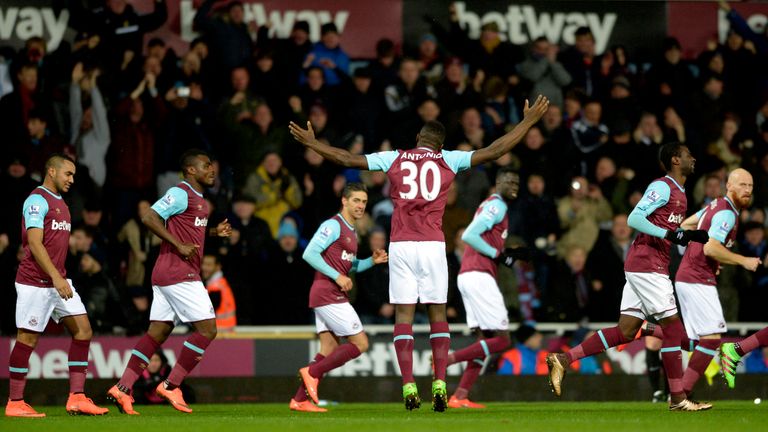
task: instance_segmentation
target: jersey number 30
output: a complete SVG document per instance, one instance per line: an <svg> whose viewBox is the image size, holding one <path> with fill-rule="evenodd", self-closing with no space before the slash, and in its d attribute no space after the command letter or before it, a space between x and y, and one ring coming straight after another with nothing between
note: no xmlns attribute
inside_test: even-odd
<svg viewBox="0 0 768 432"><path fill-rule="evenodd" d="M401 162L400 170L404 172L403 180L403 185L408 187L408 191L400 191L400 197L404 199L414 199L420 194L422 198L428 201L432 201L436 199L440 191L441 182L440 169L434 161L427 161L422 164L421 169L413 162L409 161ZM431 172L431 182L429 183L428 177Z"/></svg>

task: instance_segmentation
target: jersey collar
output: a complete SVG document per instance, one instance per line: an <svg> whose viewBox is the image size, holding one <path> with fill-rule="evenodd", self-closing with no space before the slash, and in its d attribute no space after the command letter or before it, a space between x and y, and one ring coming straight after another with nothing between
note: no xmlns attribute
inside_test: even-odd
<svg viewBox="0 0 768 432"><path fill-rule="evenodd" d="M354 226L353 226L346 221L346 220L341 213L338 213L339 219L344 222L347 227L353 231L355 230Z"/></svg>
<svg viewBox="0 0 768 432"><path fill-rule="evenodd" d="M57 199L62 199L62 197L61 196L56 194L44 187L44 186L41 185L37 187L47 192L49 194Z"/></svg>
<svg viewBox="0 0 768 432"><path fill-rule="evenodd" d="M680 190L685 193L685 189L672 177L668 175L665 176L665 177L671 180L678 188Z"/></svg>
<svg viewBox="0 0 768 432"><path fill-rule="evenodd" d="M725 201L729 204L733 211L737 213L738 214L739 212L736 207L734 203L726 196L725 198L724 196Z"/></svg>
<svg viewBox="0 0 768 432"><path fill-rule="evenodd" d="M182 183L187 185L190 189L191 190L200 197L203 198L203 194L196 191L188 182L184 181L182 181Z"/></svg>

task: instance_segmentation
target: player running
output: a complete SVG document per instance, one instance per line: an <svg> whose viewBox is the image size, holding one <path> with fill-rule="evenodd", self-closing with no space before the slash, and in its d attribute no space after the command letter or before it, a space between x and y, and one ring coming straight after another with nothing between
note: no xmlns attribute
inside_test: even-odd
<svg viewBox="0 0 768 432"><path fill-rule="evenodd" d="M396 322L394 330L394 344L403 381L403 399L408 410L420 407L420 400L412 371L414 343L412 325L416 305L419 301L427 306L430 323L430 343L432 348L434 372L432 387L433 410L441 412L447 408L446 374L450 337L446 314L448 275L445 245L442 223L448 189L456 174L471 167L497 159L511 150L543 115L549 106L548 98L539 95L532 107L525 101L523 120L511 131L484 148L471 152L442 150L446 130L441 123L434 121L426 122L417 136L416 148L359 155L318 142L308 121L306 131L291 121L290 131L294 138L332 162L348 167L386 172L391 185L390 196L394 207L390 240L390 302L396 306Z"/></svg>
<svg viewBox="0 0 768 432"><path fill-rule="evenodd" d="M735 388L735 376L737 367L742 358L748 353L758 348L764 347L768 346L768 326L746 338L736 343L723 343L720 348L721 371L728 384L729 388Z"/></svg>
<svg viewBox="0 0 768 432"><path fill-rule="evenodd" d="M686 339L685 329L679 318L672 285L668 272L670 244L687 245L690 241L705 243L709 240L705 230L678 230L687 209L687 201L683 185L687 177L693 173L695 161L687 147L679 143L668 143L661 147L658 157L668 174L652 182L628 218L629 225L640 233L631 245L624 265L626 280L622 298L619 322L616 327L603 329L566 353L548 354L547 359L550 385L556 396L560 397L563 377L569 364L573 361L595 354L632 340L640 329L646 316L652 316L660 323L663 333L661 355L671 394L670 411L697 411L711 408L711 405L701 404L688 400L682 384L682 370L681 341Z"/></svg>
<svg viewBox="0 0 768 432"><path fill-rule="evenodd" d="M497 260L511 268L516 259L527 257L528 250L523 248L511 249L504 249L504 243L508 233L507 202L516 198L519 190L519 174L509 169L502 168L497 172L495 193L480 204L471 223L464 232L462 238L467 244L457 281L467 315L467 325L478 335L478 341L465 348L450 354L448 360L448 365L464 361L468 362L458 387L448 402L450 408L485 408L485 406L469 400L468 395L484 364L485 358L494 353L504 351L510 344L508 329L508 315L503 297L496 282Z"/></svg>
<svg viewBox="0 0 768 432"><path fill-rule="evenodd" d="M165 195L155 203L142 219L147 228L163 240L152 274L153 298L150 313L150 323L147 333L136 343L127 366L119 382L108 390L108 396L124 414L139 415L133 408L132 387L147 366L152 355L166 340L177 322L188 323L195 329L184 343L178 359L168 378L156 387L156 393L168 401L174 409L190 414L193 410L187 405L179 388L182 381L199 363L207 347L216 336L217 332L214 309L200 275L200 269L206 235L228 237L231 233L231 227L226 219L213 228L207 229L209 209L203 195L205 188L214 186L215 172L209 156L201 150L192 149L184 153L180 160L184 181L169 189Z"/></svg>
<svg viewBox="0 0 768 432"><path fill-rule="evenodd" d="M359 356L368 349L368 339L357 314L349 302L348 293L353 287L352 281L347 275L351 272L363 272L374 265L387 262L387 253L382 249L373 251L373 256L363 260L356 259L358 243L353 223L364 215L368 198L365 184L351 183L344 188L342 196L342 208L340 213L321 224L302 256L316 271L314 281L311 287L309 306L314 310L318 335L320 342L320 350L311 364L299 370L302 383L290 403L290 410L310 412L323 412L328 411L307 400L307 395L318 404L318 384L324 374ZM339 344L339 338L346 337L349 343Z"/></svg>
<svg viewBox="0 0 768 432"><path fill-rule="evenodd" d="M675 286L685 327L689 338L698 342L683 377L683 390L689 395L699 378L704 372L719 348L721 336L727 329L716 286L716 276L722 263L739 265L750 271L755 271L761 263L761 259L754 257L746 257L728 250L735 242L740 211L749 206L752 197L753 183L752 175L744 169L736 169L730 173L726 186L726 196L714 200L707 206L684 221L680 227L684 229L700 229L708 231L709 239L705 244L692 243L688 246L676 275Z"/></svg>
<svg viewBox="0 0 768 432"><path fill-rule="evenodd" d="M68 358L70 391L65 410L70 414L101 415L108 413L108 409L96 406L84 393L89 349L92 331L85 307L70 279L66 279L65 259L68 253L71 221L69 209L61 195L69 190L74 181L76 168L73 160L65 155L53 154L45 164L45 178L42 185L33 190L23 204L22 239L24 254L18 268L15 283L17 298L15 318L18 330L15 344L9 357L10 387L9 398L5 410L5 416L40 418L46 415L36 411L24 401L24 390L29 369L29 359L47 325L50 318L63 324L72 337Z"/></svg>

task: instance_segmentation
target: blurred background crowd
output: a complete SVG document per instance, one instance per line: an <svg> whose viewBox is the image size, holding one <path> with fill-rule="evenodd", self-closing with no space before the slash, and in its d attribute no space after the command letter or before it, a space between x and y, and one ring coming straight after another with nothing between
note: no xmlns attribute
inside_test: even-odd
<svg viewBox="0 0 768 432"><path fill-rule="evenodd" d="M76 182L66 198L74 218L66 270L85 302L97 333L136 333L145 327L151 295L149 279L160 242L139 219L160 194L179 181L178 156L189 147L207 150L216 158L217 180L206 196L212 205L211 224L228 217L235 231L230 239L208 239L203 274L218 308L235 313L241 325L313 324L307 300L314 271L301 259L304 246L322 221L337 212L345 183L360 180L370 188L367 215L357 225L362 258L387 245L392 205L385 173L340 169L298 144L288 135L287 122L312 123L319 139L357 154L412 147L423 122L437 119L447 126L446 149L472 150L487 146L521 120L524 100L542 93L553 102L548 112L517 147L496 162L459 174L450 191L444 221L451 284L449 298L450 321L465 320L455 280L465 247L460 238L480 202L491 192L496 170L509 166L521 172L520 195L509 207L510 242L536 249L533 261L500 270L500 283L513 321L583 322L615 321L624 280L622 264L633 235L626 218L650 181L663 174L656 161L659 145L671 141L685 142L697 159L696 172L686 185L690 214L723 194L728 171L742 166L754 174L754 204L742 212L736 248L742 254L767 258L766 213L768 202L768 38L751 30L740 15L723 4L731 28L723 44L714 40L694 59L684 59L679 41L668 37L651 61L635 62L632 46L612 46L598 54L589 28L576 29L574 45L556 45L542 37L523 47L501 39L497 23L483 24L479 39L470 39L451 8L450 22L427 18L432 31L399 45L385 38L376 42L374 59L351 59L343 50L346 38L333 23L322 24L320 41L311 43L309 22L296 21L288 39L271 38L268 27L246 23L241 2L201 2L193 21L199 36L178 53L161 39L143 37L166 21L167 4L156 0L153 13L138 14L127 0L107 0L101 8L83 8L79 1L68 2L76 37L50 53L43 38L31 36L22 49L0 48L0 160L5 211L0 216L0 283L11 297L0 306L1 332L14 333L14 276L19 257L22 202L41 179L45 159L51 152L64 152L77 159ZM768 297L768 266L752 274L723 266L718 284L727 320L759 321ZM388 302L388 269L384 265L355 276L353 303L365 323L392 323L394 308ZM674 247L672 253L678 262L683 250Z"/></svg>

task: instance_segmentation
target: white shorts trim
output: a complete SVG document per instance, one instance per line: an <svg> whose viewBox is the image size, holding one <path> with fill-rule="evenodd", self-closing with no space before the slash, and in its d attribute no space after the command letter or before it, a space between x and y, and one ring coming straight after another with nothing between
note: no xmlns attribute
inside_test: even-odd
<svg viewBox="0 0 768 432"><path fill-rule="evenodd" d="M355 335L365 330L364 329L356 312L349 302L346 303L332 304L314 308L316 324L316 330L317 334L328 331L339 337L343 337Z"/></svg>
<svg viewBox="0 0 768 432"><path fill-rule="evenodd" d="M17 295L15 318L17 328L43 333L45 329L49 319L53 319L57 324L63 317L87 314L85 307L71 280L67 279L73 294L72 298L66 300L62 299L55 288L43 288L19 283L15 283Z"/></svg>
<svg viewBox="0 0 768 432"><path fill-rule="evenodd" d="M680 304L681 313L688 337L697 341L701 336L724 333L728 331L716 286L694 283L676 282L675 286Z"/></svg>
<svg viewBox="0 0 768 432"><path fill-rule="evenodd" d="M190 282L184 282L168 286L153 286L153 299L150 312L150 321L167 321L175 324L195 322L215 318L215 312L207 291L201 281L194 281Z"/></svg>
<svg viewBox="0 0 768 432"><path fill-rule="evenodd" d="M625 272L626 282L623 291L621 305L621 314L632 316L643 319L649 316L659 320L678 314L672 283L668 275L653 273Z"/></svg>
<svg viewBox="0 0 768 432"><path fill-rule="evenodd" d="M508 330L508 314L503 297L498 287L496 279L489 274L484 272L473 271L459 274L457 280L459 290L461 294L467 317L467 325L471 328L479 328L483 330Z"/></svg>
<svg viewBox="0 0 768 432"><path fill-rule="evenodd" d="M389 249L389 273L390 281L389 285L390 303L395 304L415 304L419 302L426 304L447 304L448 280L448 270L445 243L436 241L404 241L391 243Z"/></svg>

